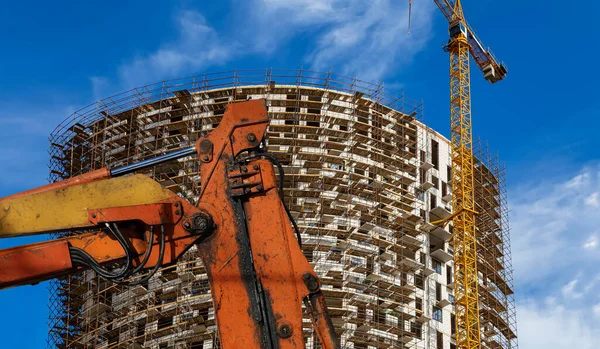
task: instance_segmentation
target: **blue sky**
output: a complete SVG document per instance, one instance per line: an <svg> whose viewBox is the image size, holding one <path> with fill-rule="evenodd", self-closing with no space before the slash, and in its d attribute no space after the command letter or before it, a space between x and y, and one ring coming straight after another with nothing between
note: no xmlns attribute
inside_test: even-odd
<svg viewBox="0 0 600 349"><path fill-rule="evenodd" d="M447 39L446 22L431 0L414 0L411 36L407 35L407 1L375 0L262 0L209 2L179 1L151 1L55 2L23 0L3 3L0 15L0 156L1 170L0 197L44 183L47 176L47 136L58 123L76 110L97 99L147 83L199 73L233 69L298 68L324 70L372 81L384 80L387 87L406 90L406 94L425 103L425 122L448 135L448 55L440 49ZM600 341L600 272L596 266L600 259L600 156L598 150L600 127L599 71L596 66L599 30L597 20L600 4L590 0L571 5L563 1L473 1L463 0L466 16L481 38L509 68L508 79L495 85L488 84L474 68L472 77L474 132L489 142L507 164L517 297L520 344L522 348L595 348ZM0 291L2 348L38 348L46 345L47 284ZM26 241L0 241L0 248Z"/></svg>

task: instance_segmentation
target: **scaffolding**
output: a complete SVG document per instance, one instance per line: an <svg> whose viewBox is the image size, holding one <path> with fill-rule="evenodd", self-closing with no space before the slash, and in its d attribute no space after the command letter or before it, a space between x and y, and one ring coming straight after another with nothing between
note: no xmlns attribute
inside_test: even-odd
<svg viewBox="0 0 600 349"><path fill-rule="evenodd" d="M477 216L477 241L478 269L480 276L479 298L480 302L480 320L483 336L482 347L491 349L500 348L517 348L516 319L511 251L510 246L508 211L505 174L505 165L501 163L497 154L493 155L488 145L478 138L474 145L475 165L474 177L475 181L475 197Z"/></svg>
<svg viewBox="0 0 600 349"><path fill-rule="evenodd" d="M266 69L205 74L141 87L97 102L73 114L54 131L50 138L50 180L54 181L99 168L122 166L191 145L218 125L228 103L265 97L270 119L267 148L282 162L286 174L285 199L301 230L304 253L322 281L323 289L334 325L343 347L359 349L376 348L417 348L434 347L429 324L436 297L431 255L439 252L439 246L431 246L430 235L448 237L450 232L432 228L429 222L431 184L430 130L422 123L422 104L384 87L383 83L374 84L325 72ZM99 278L91 270L51 281L48 348L218 348L219 344L206 274L196 252L193 248L175 265L161 269L147 284L134 287L118 286ZM197 201L199 188L199 164L194 156L142 171L193 204ZM497 312L500 320L514 327L512 294L503 293L507 312ZM499 285L503 279L512 288L511 267L489 274L489 284ZM307 348L320 348L308 317L304 329ZM505 171L499 167L485 167L493 169L483 177L488 182L501 182ZM500 214L501 233L500 240L508 241L508 221ZM510 246L505 242L498 246L504 259L501 263L510 262ZM502 322L491 316L495 328L502 332ZM497 262L489 262L486 253L481 261L497 268ZM501 297L494 289L490 294Z"/></svg>

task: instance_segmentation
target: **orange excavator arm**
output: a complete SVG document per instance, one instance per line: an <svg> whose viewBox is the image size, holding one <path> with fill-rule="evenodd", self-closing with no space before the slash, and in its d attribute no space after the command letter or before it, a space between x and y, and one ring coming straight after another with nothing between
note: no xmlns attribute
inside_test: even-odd
<svg viewBox="0 0 600 349"><path fill-rule="evenodd" d="M33 283L85 269L92 269L99 275L120 284L130 285L146 281L160 266L174 263L188 249L195 244L208 274L217 324L222 348L304 348L302 321L302 302L306 305L323 348L330 349L339 348L317 276L302 253L297 228L282 198L283 169L274 157L262 150L268 119L264 100L254 100L229 105L220 125L193 147L117 169L103 169L8 197L0 199L0 238L67 231L82 232L64 238L8 249L0 250L0 289ZM164 161L195 155L199 156L201 181L199 201L196 207L146 176L131 173ZM143 279L134 277L142 270L151 270ZM275 175L274 164L279 169L279 181Z"/></svg>

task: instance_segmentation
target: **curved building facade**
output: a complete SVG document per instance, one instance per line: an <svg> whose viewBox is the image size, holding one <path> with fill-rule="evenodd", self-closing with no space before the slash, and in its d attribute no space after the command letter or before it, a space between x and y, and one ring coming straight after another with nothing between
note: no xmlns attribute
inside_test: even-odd
<svg viewBox="0 0 600 349"><path fill-rule="evenodd" d="M428 223L451 214L448 140L421 122L421 105L381 86L326 73L266 70L262 71L237 71L203 75L146 86L102 100L72 115L51 134L51 180L63 179L98 168L122 166L194 144L195 140L217 126L228 103L265 97L270 118L267 147L285 165L285 199L301 230L304 253L319 275L336 330L344 348L454 348L452 280L452 229L437 228ZM134 287L115 286L89 271L51 282L49 348L219 348L208 283L197 253L193 248L175 265L163 268L147 284ZM484 348L517 348L503 166L483 147L478 147L476 172L479 234L481 319ZM197 200L200 172L195 156L153 167L145 173L190 202ZM320 348L308 319L305 324L306 348Z"/></svg>

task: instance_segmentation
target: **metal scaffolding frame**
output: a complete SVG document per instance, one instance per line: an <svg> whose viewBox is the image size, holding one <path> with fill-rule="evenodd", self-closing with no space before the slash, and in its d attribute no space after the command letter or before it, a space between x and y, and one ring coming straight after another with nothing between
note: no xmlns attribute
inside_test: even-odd
<svg viewBox="0 0 600 349"><path fill-rule="evenodd" d="M50 138L50 180L54 181L106 166L113 167L125 165L190 145L218 125L227 104L247 99L266 98L270 120L267 148L278 157L286 171L285 198L300 227L304 243L304 252L321 279L334 324L343 345L357 348L424 348L427 325L431 317L431 304L422 305L430 296L417 284L429 275L430 265L427 189L422 186L432 176L426 171L422 180L420 172L432 159L420 158L420 149L428 156L429 129L422 123L422 104L385 88L383 83L374 84L325 72L266 69L205 74L141 87L99 101L73 114L55 129ZM114 285L99 278L90 271L51 281L48 348L219 348L207 279L196 252L193 248L176 265L164 268L145 285L130 288ZM158 166L143 172L186 199L195 202L199 188L199 165L194 156ZM507 324L514 324L514 302L510 293L502 300L512 311L500 316ZM305 328L306 348L319 348L308 318ZM499 276L512 285L511 269L499 268ZM510 262L510 247L506 241L500 248L506 261ZM502 179L505 173L497 167L490 167L498 170L485 178ZM508 240L508 222L501 216L504 240Z"/></svg>

